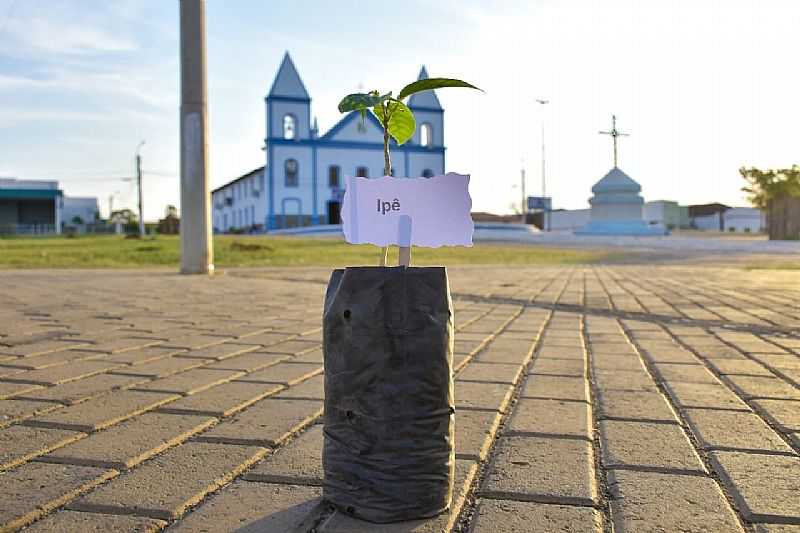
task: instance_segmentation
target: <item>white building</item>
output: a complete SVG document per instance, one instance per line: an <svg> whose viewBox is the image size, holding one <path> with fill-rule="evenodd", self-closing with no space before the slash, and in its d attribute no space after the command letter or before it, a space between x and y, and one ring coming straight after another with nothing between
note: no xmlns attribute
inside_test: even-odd
<svg viewBox="0 0 800 533"><path fill-rule="evenodd" d="M766 227L766 217L763 211L756 208L748 207L734 207L723 212L723 229L727 232L742 232L757 233L764 232Z"/></svg>
<svg viewBox="0 0 800 533"><path fill-rule="evenodd" d="M267 164L212 191L214 231L225 232L237 229L266 230L307 225L338 224L340 206L346 176L378 177L384 175L383 134L381 125L371 113L363 122L358 111L347 114L326 133L319 135L316 119L311 120L311 99L288 53L284 57L269 93L265 99L266 125L265 150ZM418 126L413 138L400 147L392 141L391 151L393 175L400 177L431 176L444 173L443 110L435 93L429 91L413 95L408 102L416 117ZM418 78L428 78L424 66Z"/></svg>
<svg viewBox="0 0 800 533"><path fill-rule="evenodd" d="M57 181L47 180L21 180L10 178L0 178L0 234L30 234L59 233L61 228L63 203L63 192L59 190Z"/></svg>
<svg viewBox="0 0 800 533"><path fill-rule="evenodd" d="M99 217L99 210L98 199L95 197L63 197L62 225L80 225L94 223ZM76 222L79 218L80 222Z"/></svg>

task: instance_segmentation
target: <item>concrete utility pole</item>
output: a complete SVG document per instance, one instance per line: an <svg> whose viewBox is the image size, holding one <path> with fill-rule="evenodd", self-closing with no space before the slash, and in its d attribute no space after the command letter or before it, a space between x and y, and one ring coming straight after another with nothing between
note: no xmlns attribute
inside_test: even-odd
<svg viewBox="0 0 800 533"><path fill-rule="evenodd" d="M544 114L542 114L541 127L541 164L542 168L541 172L542 186L542 192L543 202L546 202L546 187L545 144L545 135ZM545 231L549 231L549 211L545 205L543 212L543 219L542 224ZM538 99L535 101L543 106L549 103L549 100Z"/></svg>
<svg viewBox="0 0 800 533"><path fill-rule="evenodd" d="M145 227L143 218L143 194L142 183L141 160L140 149L146 143L143 139L137 147L136 154L136 173L137 179L138 201L139 223L139 229L140 237L145 237Z"/></svg>
<svg viewBox="0 0 800 533"><path fill-rule="evenodd" d="M180 206L181 274L209 274L213 272L213 247L211 231L211 202L207 170L208 156L206 94L205 0L180 0L181 89L181 202Z"/></svg>
<svg viewBox="0 0 800 533"><path fill-rule="evenodd" d="M527 219L526 217L527 211L526 187L525 178L525 171L524 166L521 170L521 203L522 223L525 224Z"/></svg>

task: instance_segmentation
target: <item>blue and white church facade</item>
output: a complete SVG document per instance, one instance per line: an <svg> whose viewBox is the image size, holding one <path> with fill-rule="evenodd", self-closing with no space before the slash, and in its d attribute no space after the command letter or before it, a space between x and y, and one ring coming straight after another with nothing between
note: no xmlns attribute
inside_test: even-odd
<svg viewBox="0 0 800 533"><path fill-rule="evenodd" d="M311 99L287 51L265 101L266 109L265 166L250 172L212 191L213 224L215 232L228 232L234 230L259 231L320 224L340 224L339 214L346 176L380 177L384 175L383 130L377 119L370 112L363 122L358 112L348 113L327 132L321 135L311 113ZM445 153L443 130L443 108L433 90L412 95L408 102L417 119L417 131L408 142L399 147L391 140L392 174L397 177L428 177L444 173ZM428 78L423 66L418 78Z"/></svg>

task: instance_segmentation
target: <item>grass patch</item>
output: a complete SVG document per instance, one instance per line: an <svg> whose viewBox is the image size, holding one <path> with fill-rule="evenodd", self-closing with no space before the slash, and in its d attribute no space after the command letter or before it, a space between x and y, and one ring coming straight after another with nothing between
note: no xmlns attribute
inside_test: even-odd
<svg viewBox="0 0 800 533"><path fill-rule="evenodd" d="M785 271L800 270L800 261L763 261L763 262L747 263L742 267L746 270L783 270Z"/></svg>
<svg viewBox="0 0 800 533"><path fill-rule="evenodd" d="M24 238L0 238L0 268L103 268L178 267L180 258L180 244L178 236L161 236L142 239L126 239L120 236L80 236L76 238L54 237ZM350 245L336 238L308 238L257 236L214 236L215 265L219 268L304 265L334 267L377 264L379 248L369 245ZM618 258L623 254L602 251L522 245L479 243L472 248L456 247L445 247L437 249L414 248L413 263L417 265L496 264L578 264L604 262ZM397 264L397 247L392 247L390 254L390 264Z"/></svg>

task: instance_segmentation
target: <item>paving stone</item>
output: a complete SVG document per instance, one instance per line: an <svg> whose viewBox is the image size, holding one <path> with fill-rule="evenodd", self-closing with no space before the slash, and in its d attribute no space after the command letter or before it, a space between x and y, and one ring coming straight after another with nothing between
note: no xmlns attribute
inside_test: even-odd
<svg viewBox="0 0 800 533"><path fill-rule="evenodd" d="M162 344L161 341L126 337L128 338L118 338L104 342L83 347L84 350L110 354L117 353L121 353L132 350L140 349Z"/></svg>
<svg viewBox="0 0 800 533"><path fill-rule="evenodd" d="M488 410L505 411L514 390L513 386L500 383L484 383L461 381L457 379L454 382L454 395L456 410L467 409L481 409Z"/></svg>
<svg viewBox="0 0 800 533"><path fill-rule="evenodd" d="M710 384L715 384L719 383L712 373L703 366L698 364L682 364L658 363L653 365L656 373L660 381L697 383Z"/></svg>
<svg viewBox="0 0 800 533"><path fill-rule="evenodd" d="M602 420L600 424L601 443L603 463L606 468L625 467L642 467L680 472L705 472L702 462L681 428L677 425L608 420Z"/></svg>
<svg viewBox="0 0 800 533"><path fill-rule="evenodd" d="M229 343L233 344L252 345L262 347L271 346L290 339L296 335L279 332L269 331L267 332L251 336L241 339L237 339Z"/></svg>
<svg viewBox="0 0 800 533"><path fill-rule="evenodd" d="M170 533L280 533L293 531L321 501L322 492L320 487L259 483L244 481L236 481L216 494L212 496L184 518L169 529Z"/></svg>
<svg viewBox="0 0 800 533"><path fill-rule="evenodd" d="M49 385L61 384L102 373L117 368L122 365L100 360L84 360L71 362L70 364L36 370L32 370L9 377L3 378L5 381Z"/></svg>
<svg viewBox="0 0 800 533"><path fill-rule="evenodd" d="M484 350L480 352L476 358L477 361L484 362L515 364L523 364L528 361L532 353L534 345L533 340L528 338L522 339L514 339L498 337L489 344Z"/></svg>
<svg viewBox="0 0 800 533"><path fill-rule="evenodd" d="M4 470L25 462L36 456L45 454L54 449L84 437L86 435L80 432L55 429L45 429L15 425L10 427L0 430L0 471Z"/></svg>
<svg viewBox="0 0 800 533"><path fill-rule="evenodd" d="M25 425L48 428L70 429L76 431L93 432L110 426L179 398L179 395L125 390L100 398L75 405L33 418L25 421Z"/></svg>
<svg viewBox="0 0 800 533"><path fill-rule="evenodd" d="M209 415L222 418L230 416L260 400L283 390L285 386L277 384L249 383L236 382L226 382L192 395L181 398L158 409L161 412L183 414Z"/></svg>
<svg viewBox="0 0 800 533"><path fill-rule="evenodd" d="M185 352L184 350L171 348L166 348L156 345L149 347L127 351L106 356L103 360L131 365L138 365L155 361Z"/></svg>
<svg viewBox="0 0 800 533"><path fill-rule="evenodd" d="M488 382L497 383L505 383L511 385L515 384L521 375L523 370L523 366L519 364L470 362L458 375L458 379L462 381Z"/></svg>
<svg viewBox="0 0 800 533"><path fill-rule="evenodd" d="M58 402L68 405L76 404L108 392L126 388L141 383L146 380L140 377L105 374L99 374L90 377L51 387L36 390L22 394L18 397L35 400Z"/></svg>
<svg viewBox="0 0 800 533"><path fill-rule="evenodd" d="M754 533L800 533L800 525L772 524L754 524Z"/></svg>
<svg viewBox="0 0 800 533"><path fill-rule="evenodd" d="M75 443L58 449L42 458L42 461L112 468L120 470L129 469L154 455L180 443L197 433L211 426L216 420L210 417L156 413L148 413L109 429L92 435Z"/></svg>
<svg viewBox="0 0 800 533"><path fill-rule="evenodd" d="M217 370L201 368L197 368L175 375L162 378L140 385L136 385L136 390L191 395L207 389L219 384L227 382L244 375L243 372L223 370Z"/></svg>
<svg viewBox="0 0 800 533"><path fill-rule="evenodd" d="M322 367L315 364L308 364L283 362L238 378L238 381L265 383L277 383L289 386L300 382L322 372Z"/></svg>
<svg viewBox="0 0 800 533"><path fill-rule="evenodd" d="M292 398L307 399L324 400L324 375L319 374L301 383L294 385L278 394L276 398Z"/></svg>
<svg viewBox="0 0 800 533"><path fill-rule="evenodd" d="M30 343L22 343L10 347L0 346L0 355L13 355L27 357L32 357L58 351L74 348L82 348L88 345L87 343L78 342L74 341L57 339L49 339Z"/></svg>
<svg viewBox="0 0 800 533"><path fill-rule="evenodd" d="M521 397L526 398L538 398L583 401L588 402L589 399L586 380L582 378L569 378L552 376L536 375L529 375L521 393Z"/></svg>
<svg viewBox="0 0 800 533"><path fill-rule="evenodd" d="M65 510L57 512L39 521L24 530L28 533L102 533L117 532L154 533L161 530L167 525L165 521L139 517L78 512Z"/></svg>
<svg viewBox="0 0 800 533"><path fill-rule="evenodd" d="M11 367L0 367L0 378L4 378L8 376L11 376L26 372L26 369ZM12 357L8 360L20 360L20 358Z"/></svg>
<svg viewBox="0 0 800 533"><path fill-rule="evenodd" d="M162 346L172 348L178 348L188 350L196 350L224 343L233 339L229 337L199 334L191 334L186 336L166 338Z"/></svg>
<svg viewBox="0 0 800 533"><path fill-rule="evenodd" d="M641 392L618 390L606 390L599 393L597 399L597 408L600 418L606 418L651 421L657 421L677 423L675 415L665 398L660 393L648 392Z"/></svg>
<svg viewBox="0 0 800 533"><path fill-rule="evenodd" d="M642 346L642 354L644 358L654 363L669 364L687 364L694 365L698 364L698 359L694 354L675 345L662 345L658 346Z"/></svg>
<svg viewBox="0 0 800 533"><path fill-rule="evenodd" d="M793 457L774 455L750 454L738 452L713 452L711 456L712 466L722 478L727 488L732 494L745 519L752 522L788 522L800 525L800 457Z"/></svg>
<svg viewBox="0 0 800 533"><path fill-rule="evenodd" d="M16 358L2 362L2 366L22 369L27 370L35 370L62 365L75 361L90 359L98 359L105 358L105 355L94 352L76 349L77 350L64 350L34 357L20 358Z"/></svg>
<svg viewBox="0 0 800 533"><path fill-rule="evenodd" d="M571 348L547 346L546 345L539 348L534 357L538 359L570 359L583 361L585 359L586 355L582 346L578 346Z"/></svg>
<svg viewBox="0 0 800 533"><path fill-rule="evenodd" d="M611 514L615 530L621 532L663 533L668 532L743 532L742 528L719 488L713 480L707 477L665 474L661 473L613 470L608 473L608 483L611 494Z"/></svg>
<svg viewBox="0 0 800 533"><path fill-rule="evenodd" d="M208 494L224 485L266 454L266 448L251 446L230 446L208 443L190 442L169 450L130 472L108 483L69 505L72 510L118 514L132 514L170 520L182 516L188 508L198 503Z"/></svg>
<svg viewBox="0 0 800 533"><path fill-rule="evenodd" d="M294 363L313 363L319 365L323 365L324 361L323 353L321 347L320 348L306 352L300 355L296 355L292 356L289 360ZM270 355L281 356L284 354L271 354ZM454 355L454 359L457 359L457 355Z"/></svg>
<svg viewBox="0 0 800 533"><path fill-rule="evenodd" d="M0 500L0 530L10 531L27 525L51 511L109 479L117 475L116 471L89 467L69 465L57 465L31 462L0 475L0 492L3 496Z"/></svg>
<svg viewBox="0 0 800 533"><path fill-rule="evenodd" d="M800 356L788 354L783 355L769 354L751 354L752 357L771 368L776 369L800 369Z"/></svg>
<svg viewBox="0 0 800 533"><path fill-rule="evenodd" d="M477 463L471 461L458 459L455 465L455 476L453 498L450 512L428 519L416 520L378 525L380 529L376 530L376 524L360 520L340 512L336 511L319 527L319 533L375 533L379 531L383 533L439 533L452 531L458 517L464 505L469 489L477 474Z"/></svg>
<svg viewBox="0 0 800 533"><path fill-rule="evenodd" d="M455 445L457 458L484 461L497 433L502 416L499 412L490 411L460 410L455 417Z"/></svg>
<svg viewBox="0 0 800 533"><path fill-rule="evenodd" d="M296 339L292 339L277 343L277 344L266 346L262 351L269 353L277 353L295 355L299 355L316 349L320 347L320 343L312 340Z"/></svg>
<svg viewBox="0 0 800 533"><path fill-rule="evenodd" d="M666 383L665 386L672 400L679 406L683 408L693 408L734 409L749 411L748 406L735 394L721 384L717 385L684 383Z"/></svg>
<svg viewBox="0 0 800 533"><path fill-rule="evenodd" d="M322 485L324 476L321 457L323 444L323 425L314 425L253 468L243 478L252 481L306 485Z"/></svg>
<svg viewBox="0 0 800 533"><path fill-rule="evenodd" d="M22 420L46 412L62 408L61 405L50 402L44 402L27 400L12 398L12 399L0 401L0 428L13 422Z"/></svg>
<svg viewBox="0 0 800 533"><path fill-rule="evenodd" d="M260 352L248 352L217 362L207 364L204 368L218 369L237 370L249 373L257 371L277 364L293 357L285 354L271 354ZM247 349L251 348L258 349L258 347L248 346ZM320 362L315 366L321 366Z"/></svg>
<svg viewBox="0 0 800 533"><path fill-rule="evenodd" d="M595 386L599 392L613 390L637 392L655 392L658 390L652 378L643 369L636 371L621 371L617 370L609 371L595 371L593 375Z"/></svg>
<svg viewBox="0 0 800 533"><path fill-rule="evenodd" d="M529 373L534 374L579 377L584 377L585 373L585 366L583 360L573 359L564 360L554 359L547 359L535 358L529 369Z"/></svg>
<svg viewBox="0 0 800 533"><path fill-rule="evenodd" d="M568 435L566 436L580 437L590 440L591 436L589 423L591 416L589 403L558 400L530 399L522 398L517 402L509 422L505 428L505 434L531 434L539 436Z"/></svg>
<svg viewBox="0 0 800 533"><path fill-rule="evenodd" d="M762 450L791 452L791 450L781 438L755 414L743 412L700 409L686 409L684 413L688 422L701 446L706 449L721 449Z"/></svg>
<svg viewBox="0 0 800 533"><path fill-rule="evenodd" d="M800 405L797 401L783 400L755 400L751 403L765 418L785 431L800 431Z"/></svg>
<svg viewBox="0 0 800 533"><path fill-rule="evenodd" d="M207 360L197 359L190 359L173 356L159 359L132 366L123 367L111 372L113 374L137 376L148 378L160 378L186 371L191 369L205 366L208 362Z"/></svg>
<svg viewBox="0 0 800 533"><path fill-rule="evenodd" d="M457 335L454 344L454 353L461 354L473 355L479 351L487 343L487 339L480 335L481 339L461 339L459 335Z"/></svg>
<svg viewBox="0 0 800 533"><path fill-rule="evenodd" d="M591 443L583 440L569 439L549 439L533 437L518 437L510 436L499 439L495 447L495 454L485 477L481 495L493 498L592 506L596 497L594 478L593 457Z"/></svg>
<svg viewBox="0 0 800 533"><path fill-rule="evenodd" d="M234 444L276 446L292 436L295 432L312 423L322 415L322 401L289 399L278 399L268 398L257 403L230 419L223 421L196 439L208 442L218 442Z"/></svg>
<svg viewBox="0 0 800 533"><path fill-rule="evenodd" d="M600 513L591 508L504 500L481 499L478 505L472 521L473 525L470 533L528 533L532 531L578 533L599 533L603 531L603 521Z"/></svg>
<svg viewBox="0 0 800 533"><path fill-rule="evenodd" d="M797 388L777 378L748 376L729 375L724 378L746 399L757 398L788 399L800 400L800 389Z"/></svg>
<svg viewBox="0 0 800 533"><path fill-rule="evenodd" d="M0 400L6 399L42 388L42 386L38 385L23 383L12 383L0 382Z"/></svg>
<svg viewBox="0 0 800 533"><path fill-rule="evenodd" d="M744 359L746 360L710 360L709 364L717 370L720 374L725 375L730 374L764 376L773 377L772 373L761 365L753 361Z"/></svg>
<svg viewBox="0 0 800 533"><path fill-rule="evenodd" d="M258 346L250 346L231 344L218 344L213 346L185 351L176 356L180 357L202 359L208 359L218 361L225 360L239 355L257 350Z"/></svg>

